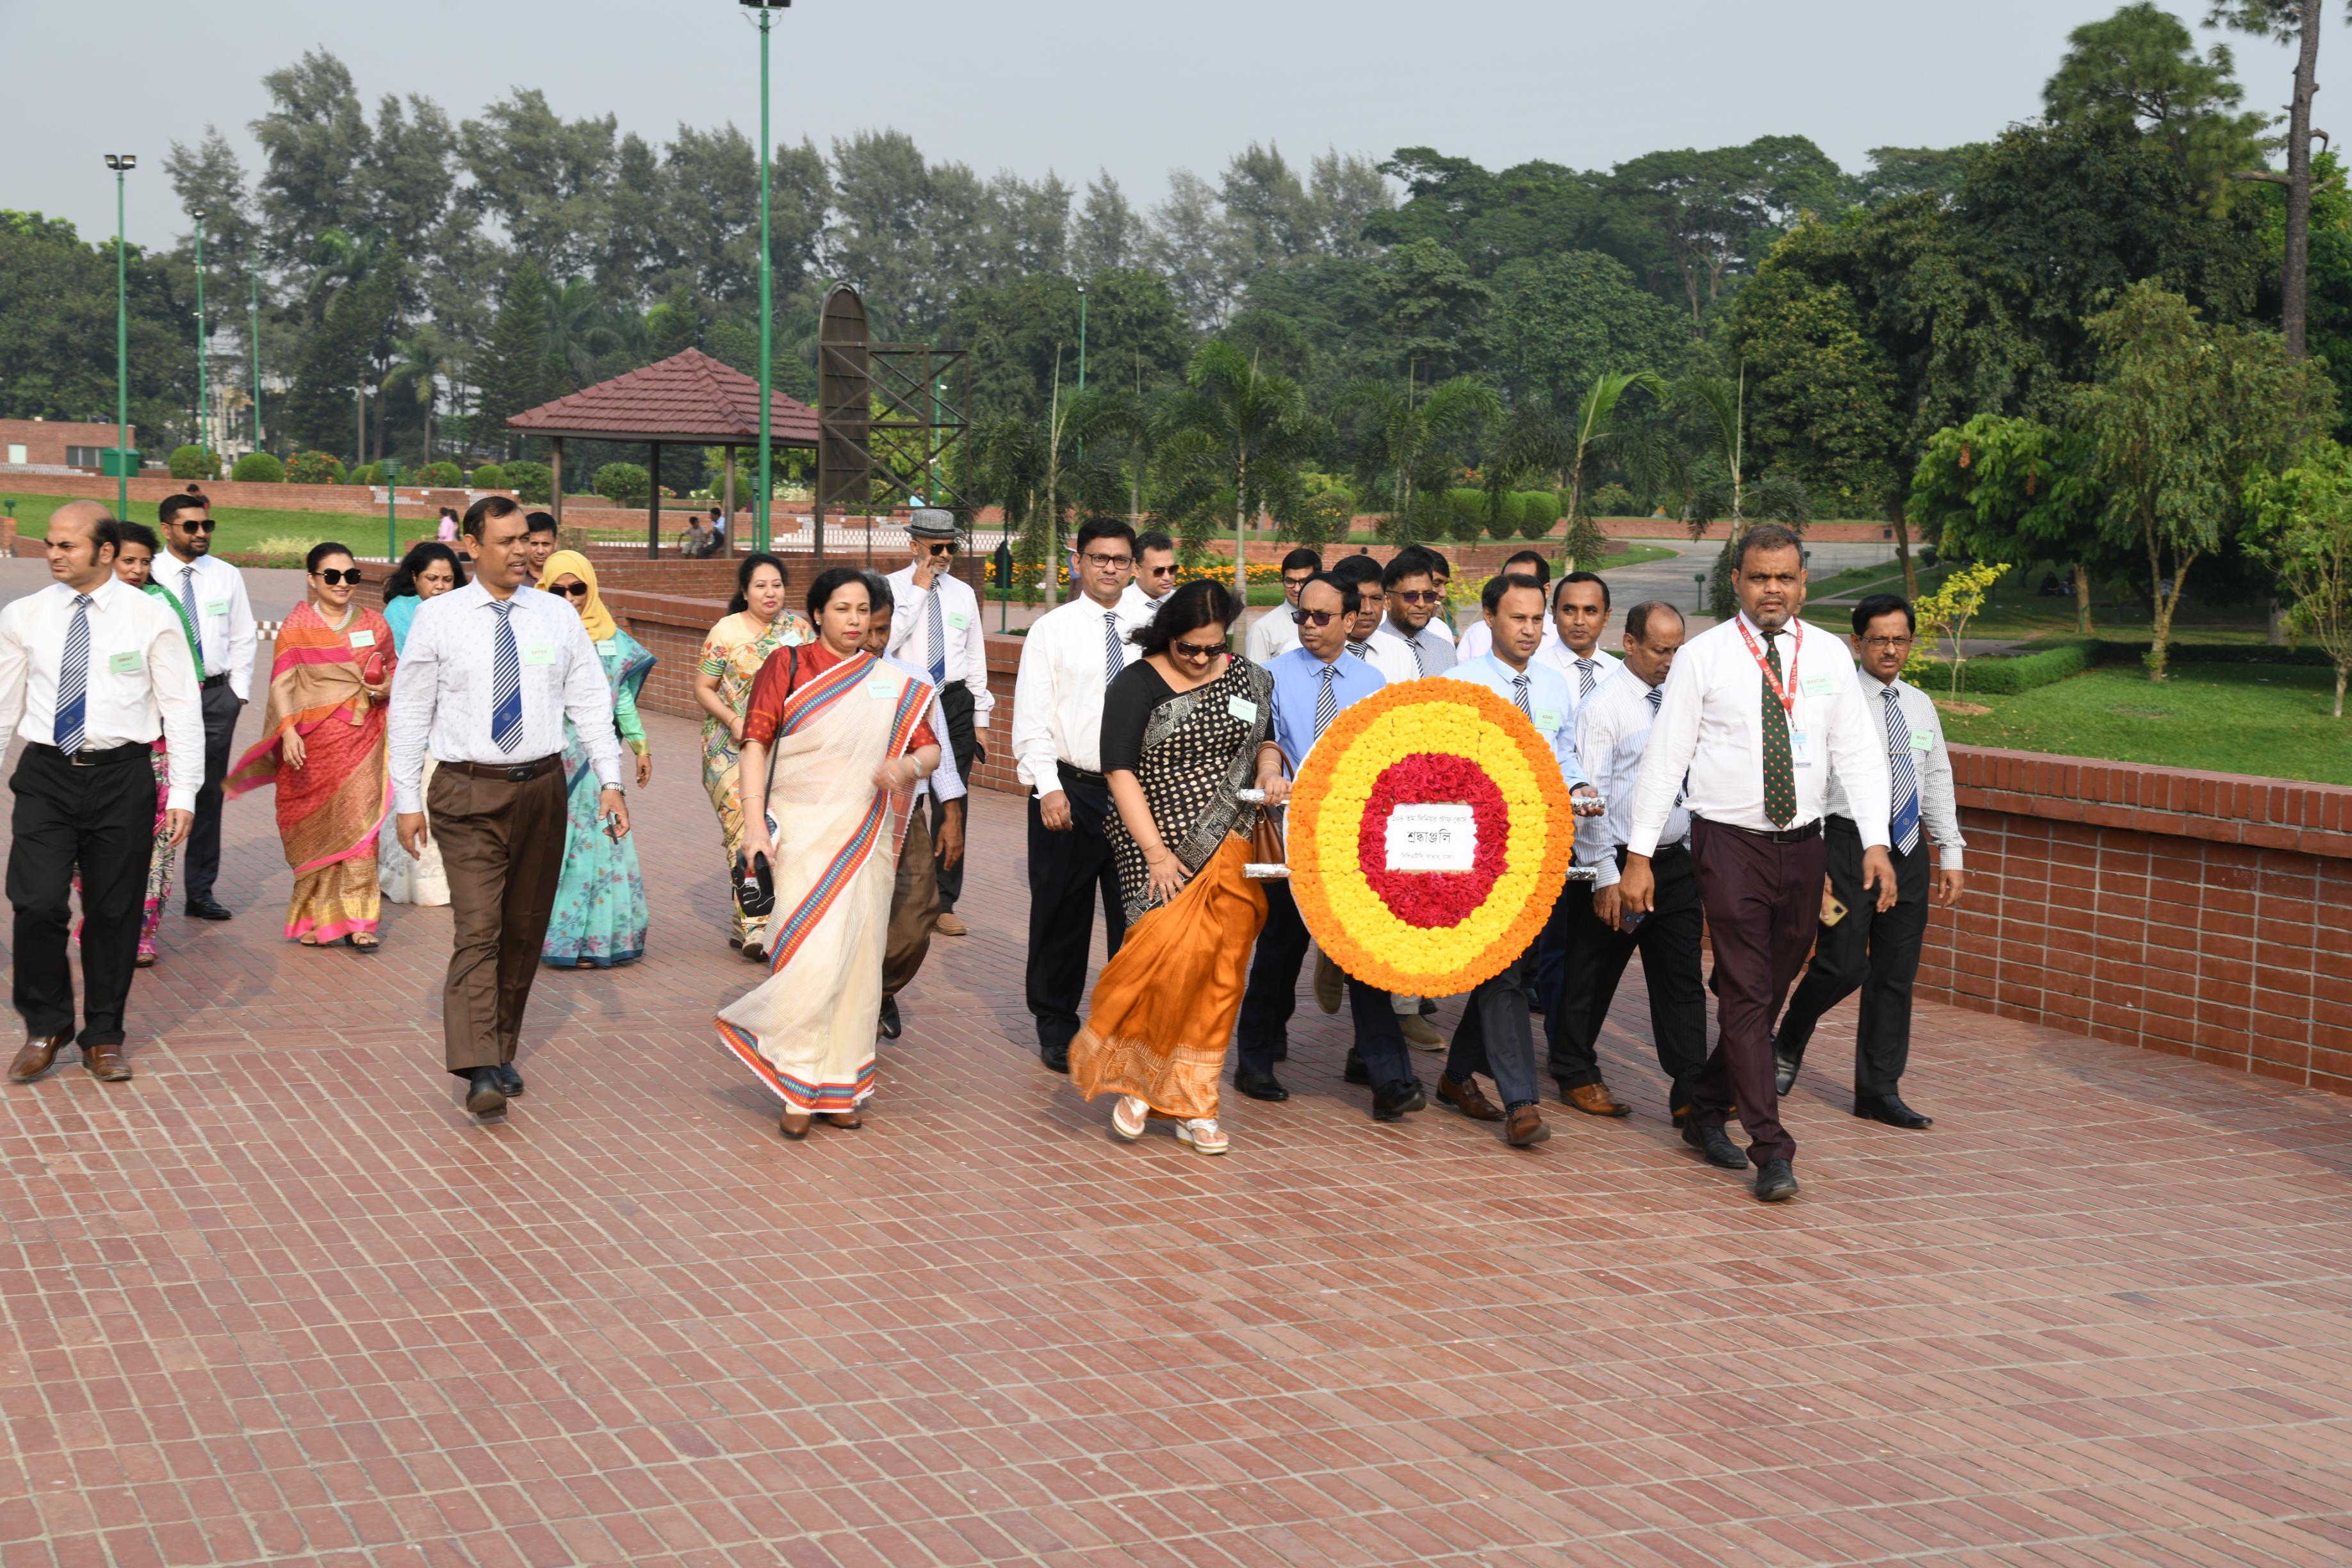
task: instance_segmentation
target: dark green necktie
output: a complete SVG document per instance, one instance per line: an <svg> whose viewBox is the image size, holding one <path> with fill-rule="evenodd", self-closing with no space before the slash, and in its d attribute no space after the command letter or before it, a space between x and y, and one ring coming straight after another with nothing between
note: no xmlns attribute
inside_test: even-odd
<svg viewBox="0 0 2352 1568"><path fill-rule="evenodd" d="M1788 714L1775 688L1783 679L1783 668L1777 647L1777 632L1763 632L1771 679L1759 679L1762 692L1763 781L1766 816L1775 826L1785 827L1796 815L1796 795Z"/></svg>

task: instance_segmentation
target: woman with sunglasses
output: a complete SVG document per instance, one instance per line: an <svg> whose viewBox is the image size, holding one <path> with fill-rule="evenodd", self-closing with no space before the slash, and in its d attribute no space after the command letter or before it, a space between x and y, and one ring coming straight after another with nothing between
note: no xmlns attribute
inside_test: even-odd
<svg viewBox="0 0 2352 1568"><path fill-rule="evenodd" d="M376 952L380 907L378 838L389 805L386 700L397 658L391 628L382 615L352 603L364 574L345 545L321 542L307 557L310 598L289 616L278 632L262 740L243 757L226 784L231 799L272 784L278 788L278 821L287 858L295 874L285 933L305 946L347 943L365 954Z"/></svg>
<svg viewBox="0 0 2352 1568"><path fill-rule="evenodd" d="M557 967L616 967L642 957L649 927L649 911L635 837L613 837L600 812L600 788L585 745L567 717L563 759L568 788L567 836L560 881L541 953L542 962ZM614 724L623 742L635 756L635 786L642 791L650 782L652 758L635 701L656 660L646 647L619 626L601 601L595 570L583 554L561 550L549 556L540 580L545 591L569 603L581 616L614 695Z"/></svg>
<svg viewBox="0 0 2352 1568"><path fill-rule="evenodd" d="M703 727L702 778L720 828L730 887L744 833L740 805L740 759L747 707L753 681L770 656L781 647L810 645L815 635L807 618L785 607L787 576L783 562L772 553L760 552L746 556L738 571L738 589L727 616L710 629L694 676L694 695L708 716ZM749 961L764 962L766 954L757 937L766 921L734 910L731 942Z"/></svg>
<svg viewBox="0 0 2352 1568"><path fill-rule="evenodd" d="M404 648L417 609L425 601L464 585L467 581L460 558L445 543L428 541L414 545L386 584L383 616L392 631L395 654ZM384 899L421 906L446 906L452 900L437 838L429 838L421 856L412 858L401 846L395 833L379 835L379 881ZM436 764L428 753L425 763L425 783L428 790Z"/></svg>
<svg viewBox="0 0 2352 1568"><path fill-rule="evenodd" d="M1257 748L1270 735L1272 680L1265 669L1228 652L1225 639L1243 612L1232 595L1215 582L1199 581L1179 586L1129 641L1145 652L1111 681L1104 699L1100 761L1118 813L1108 830L1128 924L1124 942L1096 981L1087 1021L1069 1049L1072 1082L1087 1097L1116 1091L1112 1131L1128 1141L1141 1137L1150 1115L1174 1120L1176 1138L1202 1154L1223 1154L1229 1142L1217 1120L1219 1082L1244 992L1251 950L1267 913L1266 899L1244 874L1258 809L1238 796L1254 784Z"/></svg>

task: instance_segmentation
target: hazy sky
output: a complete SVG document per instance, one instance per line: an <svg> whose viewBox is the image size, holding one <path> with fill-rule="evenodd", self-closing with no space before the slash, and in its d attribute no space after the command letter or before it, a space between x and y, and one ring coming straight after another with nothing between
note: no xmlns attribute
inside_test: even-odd
<svg viewBox="0 0 2352 1568"><path fill-rule="evenodd" d="M1985 137L2038 110L2040 89L2073 26L2114 11L2117 0L1977 0L1964 7L1916 0L1200 0L1146 5L1129 0L799 0L775 31L773 124L779 142L892 125L911 133L928 156L1035 177L1053 167L1076 187L1107 166L1139 204L1158 197L1171 165L1212 174L1248 141L1274 139L1297 164L1327 146L1376 154L1426 144L1496 167L1536 157L1591 168L1664 147L1734 144L1764 133L1804 133L1849 168L1877 145L1940 145ZM518 85L540 88L566 118L615 112L623 126L660 142L680 122L758 124L756 35L735 0L405 0L376 5L286 0L125 1L100 11L55 0L0 0L0 58L11 61L0 151L0 206L68 217L89 237L111 231L113 190L101 153L133 151L128 229L134 241L162 245L189 228L159 167L172 140L196 142L208 121L233 135L257 172L246 124L267 107L259 76L321 44L346 61L370 105L383 92L425 93L460 119ZM2251 106L2283 104L2292 67L2284 49L2234 38ZM2333 26L2326 50L2352 47Z"/></svg>

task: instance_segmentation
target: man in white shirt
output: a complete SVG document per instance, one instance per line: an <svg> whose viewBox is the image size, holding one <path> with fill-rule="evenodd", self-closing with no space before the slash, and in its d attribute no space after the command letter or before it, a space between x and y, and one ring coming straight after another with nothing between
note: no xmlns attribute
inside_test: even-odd
<svg viewBox="0 0 2352 1568"><path fill-rule="evenodd" d="M1304 584L1322 570L1321 556L1311 549L1295 548L1283 559L1280 574L1286 603L1260 616L1251 626L1244 640L1244 656L1253 663L1265 668L1281 656L1302 644L1291 612L1296 610Z"/></svg>
<svg viewBox="0 0 2352 1568"><path fill-rule="evenodd" d="M72 501L51 515L46 548L53 584L0 608L0 747L12 735L26 742L10 784L15 799L5 884L13 912L14 1003L25 1022L26 1040L9 1068L12 1081L26 1082L48 1069L61 1047L77 1040L69 942L76 870L81 878L83 1002L79 1042L86 1069L103 1081L128 1079L123 1016L136 962L148 865L155 840L152 747L164 737L169 768L163 832L174 845L186 837L204 774L202 705L183 626L167 604L118 580L119 523L96 501Z"/></svg>
<svg viewBox="0 0 2352 1568"><path fill-rule="evenodd" d="M565 719L576 727L602 786L601 813L614 839L629 832L611 691L582 620L564 600L523 584L530 550L525 513L514 500L491 494L471 505L462 525L474 546L475 575L468 584L424 602L412 623L394 677L389 716L390 770L399 843L414 858L431 837L440 844L451 897L455 945L444 989L446 1068L469 1083L466 1107L477 1116L498 1116L524 1088L513 1058L560 878L566 836L567 790L562 757ZM428 749L437 766L427 801L422 778Z"/></svg>
<svg viewBox="0 0 2352 1568"><path fill-rule="evenodd" d="M938 922L940 878L949 869L961 870L965 852L966 787L951 747L942 745L939 768L913 786L917 803L911 810L898 859L884 955L879 1033L890 1040L901 1037L902 1020L896 996L919 973ZM918 681L929 679L924 669L887 653L897 618L892 581L878 574L866 574L872 608L864 647ZM935 737L949 732L940 688L937 684L927 721ZM934 810L940 814L940 829L935 842L931 824ZM921 804L928 795L931 810Z"/></svg>
<svg viewBox="0 0 2352 1568"><path fill-rule="evenodd" d="M937 689L947 727L936 731L960 777L967 777L984 754L978 739L992 712L980 602L971 587L953 575L952 566L962 540L951 511L926 507L911 513L908 528L913 561L884 580L899 612L892 616L888 652ZM951 865L942 861L937 868L938 909L934 928L939 934L959 936L969 931L954 911L963 886L964 862L961 857ZM929 837L935 844L944 842L946 805L936 793L931 796Z"/></svg>
<svg viewBox="0 0 2352 1568"><path fill-rule="evenodd" d="M256 623L240 571L210 554L215 524L205 499L182 493L164 498L157 510L169 558L157 563L154 578L175 595L195 624L199 640L200 681L205 728L203 787L198 792L185 853L184 912L191 918L226 921L232 912L213 897L220 862L220 823L226 781L239 713L248 699L257 639Z"/></svg>
<svg viewBox="0 0 2352 1568"><path fill-rule="evenodd" d="M1761 523L1741 534L1732 574L1742 613L1688 641L1674 663L1638 781L1620 889L1625 913L1646 916L1657 907L1653 862L1679 793L1693 816L1693 855L1715 960L1718 1042L1695 1083L1683 1138L1720 1168L1742 1169L1748 1161L1722 1131L1736 1107L1758 1169L1754 1194L1768 1203L1795 1196L1794 1142L1780 1124L1770 1052L1770 1025L1814 938L1826 861L1822 831L1827 777L1833 767L1844 780L1863 847L1863 881L1885 910L1894 903L1896 881L1887 854L1887 792L1879 733L1864 706L1849 650L1835 636L1796 619L1807 586L1799 537L1782 525Z"/></svg>
<svg viewBox="0 0 2352 1568"><path fill-rule="evenodd" d="M1560 670L1566 679L1571 727L1601 683L1618 668L1618 661L1597 647L1610 618L1610 593L1607 584L1595 573L1579 571L1563 576L1550 590L1550 626L1556 638L1540 648L1536 658ZM1559 992L1568 943L1580 910L1590 902L1590 891L1581 881L1565 882L1531 960L1531 1008L1545 1013ZM1622 1116L1630 1110L1613 1100L1595 1078L1580 1096L1569 1101L1578 1109L1596 1115Z"/></svg>
<svg viewBox="0 0 2352 1568"><path fill-rule="evenodd" d="M1016 678L1012 738L1018 778L1030 788L1027 845L1031 899L1025 979L1026 1003L1036 1023L1042 1061L1054 1071L1068 1071L1068 1046L1079 1028L1096 899L1100 896L1108 953L1116 953L1124 937L1124 906L1105 825L1113 807L1100 763L1103 699L1110 680L1139 654L1128 637L1146 621L1122 610L1122 596L1134 563L1134 532L1124 521L1096 517L1080 525L1075 554L1078 596L1039 617L1025 635Z"/></svg>
<svg viewBox="0 0 2352 1568"><path fill-rule="evenodd" d="M1507 557L1497 575L1517 574L1533 576L1549 594L1551 563L1540 552L1533 550L1522 550ZM1464 628L1457 641L1457 657L1464 661L1482 657L1491 650L1491 635L1482 620L1474 620L1473 624ZM1551 619L1547 617L1538 651L1547 657L1557 643L1558 632Z"/></svg>
<svg viewBox="0 0 2352 1568"><path fill-rule="evenodd" d="M1853 1115L1906 1130L1925 1130L1933 1121L1906 1106L1897 1091L1908 1054L1912 995L1931 903L1955 906L1962 894L1964 838L1960 835L1951 763L1936 707L1925 693L1899 679L1916 637L1916 618L1906 600L1883 593L1861 600L1851 616L1864 701L1883 726L1890 805L1888 833L1897 895L1892 910L1874 910L1863 891L1862 843L1843 775L1832 774L1826 795L1828 890L1848 912L1819 928L1811 964L1790 1002L1774 1041L1776 1089L1785 1094L1799 1072L1807 1044L1822 1014L1858 988L1863 991L1857 1031ZM1927 848L1933 843L1939 860L1931 897Z"/></svg>
<svg viewBox="0 0 2352 1568"><path fill-rule="evenodd" d="M1381 582L1386 614L1372 638L1377 656L1398 668L1411 668L1415 678L1442 675L1456 662L1455 645L1432 624L1443 596L1428 552L1414 544L1398 551L1382 570Z"/></svg>
<svg viewBox="0 0 2352 1568"><path fill-rule="evenodd" d="M1155 530L1144 531L1137 537L1137 564L1135 576L1122 594L1122 611L1141 622L1149 622L1176 586L1176 550L1171 537L1163 531Z"/></svg>
<svg viewBox="0 0 2352 1568"><path fill-rule="evenodd" d="M1656 891L1654 911L1627 930L1617 888L1630 829L1634 790L1667 676L1685 632L1681 613L1662 600L1630 607L1623 635L1624 660L1615 679L1601 681L1578 712L1578 758L1607 804L1604 817L1580 826L1575 847L1576 863L1594 874L1591 886L1571 882L1563 973L1547 1016L1549 1067L1565 1102L1593 1115L1625 1115L1627 1108L1608 1092L1601 1073L1596 1044L1628 960L1640 951L1655 1049L1669 1080L1669 1110L1677 1124L1687 1115L1691 1089L1706 1057L1706 1021L1701 958L1704 916L1689 846L1688 813L1678 805L1670 810L1651 863Z"/></svg>

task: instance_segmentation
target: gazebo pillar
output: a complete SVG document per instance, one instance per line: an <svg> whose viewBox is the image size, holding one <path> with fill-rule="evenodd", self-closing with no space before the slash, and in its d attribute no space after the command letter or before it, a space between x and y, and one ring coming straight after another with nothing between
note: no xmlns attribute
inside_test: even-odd
<svg viewBox="0 0 2352 1568"><path fill-rule="evenodd" d="M551 491L552 514L556 521L560 540L562 524L563 506L563 467L564 437L558 436L551 438Z"/></svg>
<svg viewBox="0 0 2352 1568"><path fill-rule="evenodd" d="M725 524L726 554L731 558L736 552L736 525L735 447L731 445L725 447L725 460L723 482L723 500Z"/></svg>
<svg viewBox="0 0 2352 1568"><path fill-rule="evenodd" d="M660 466L662 445L658 441L649 443L650 458L649 463L650 474L647 549L649 560L658 559L661 502Z"/></svg>

